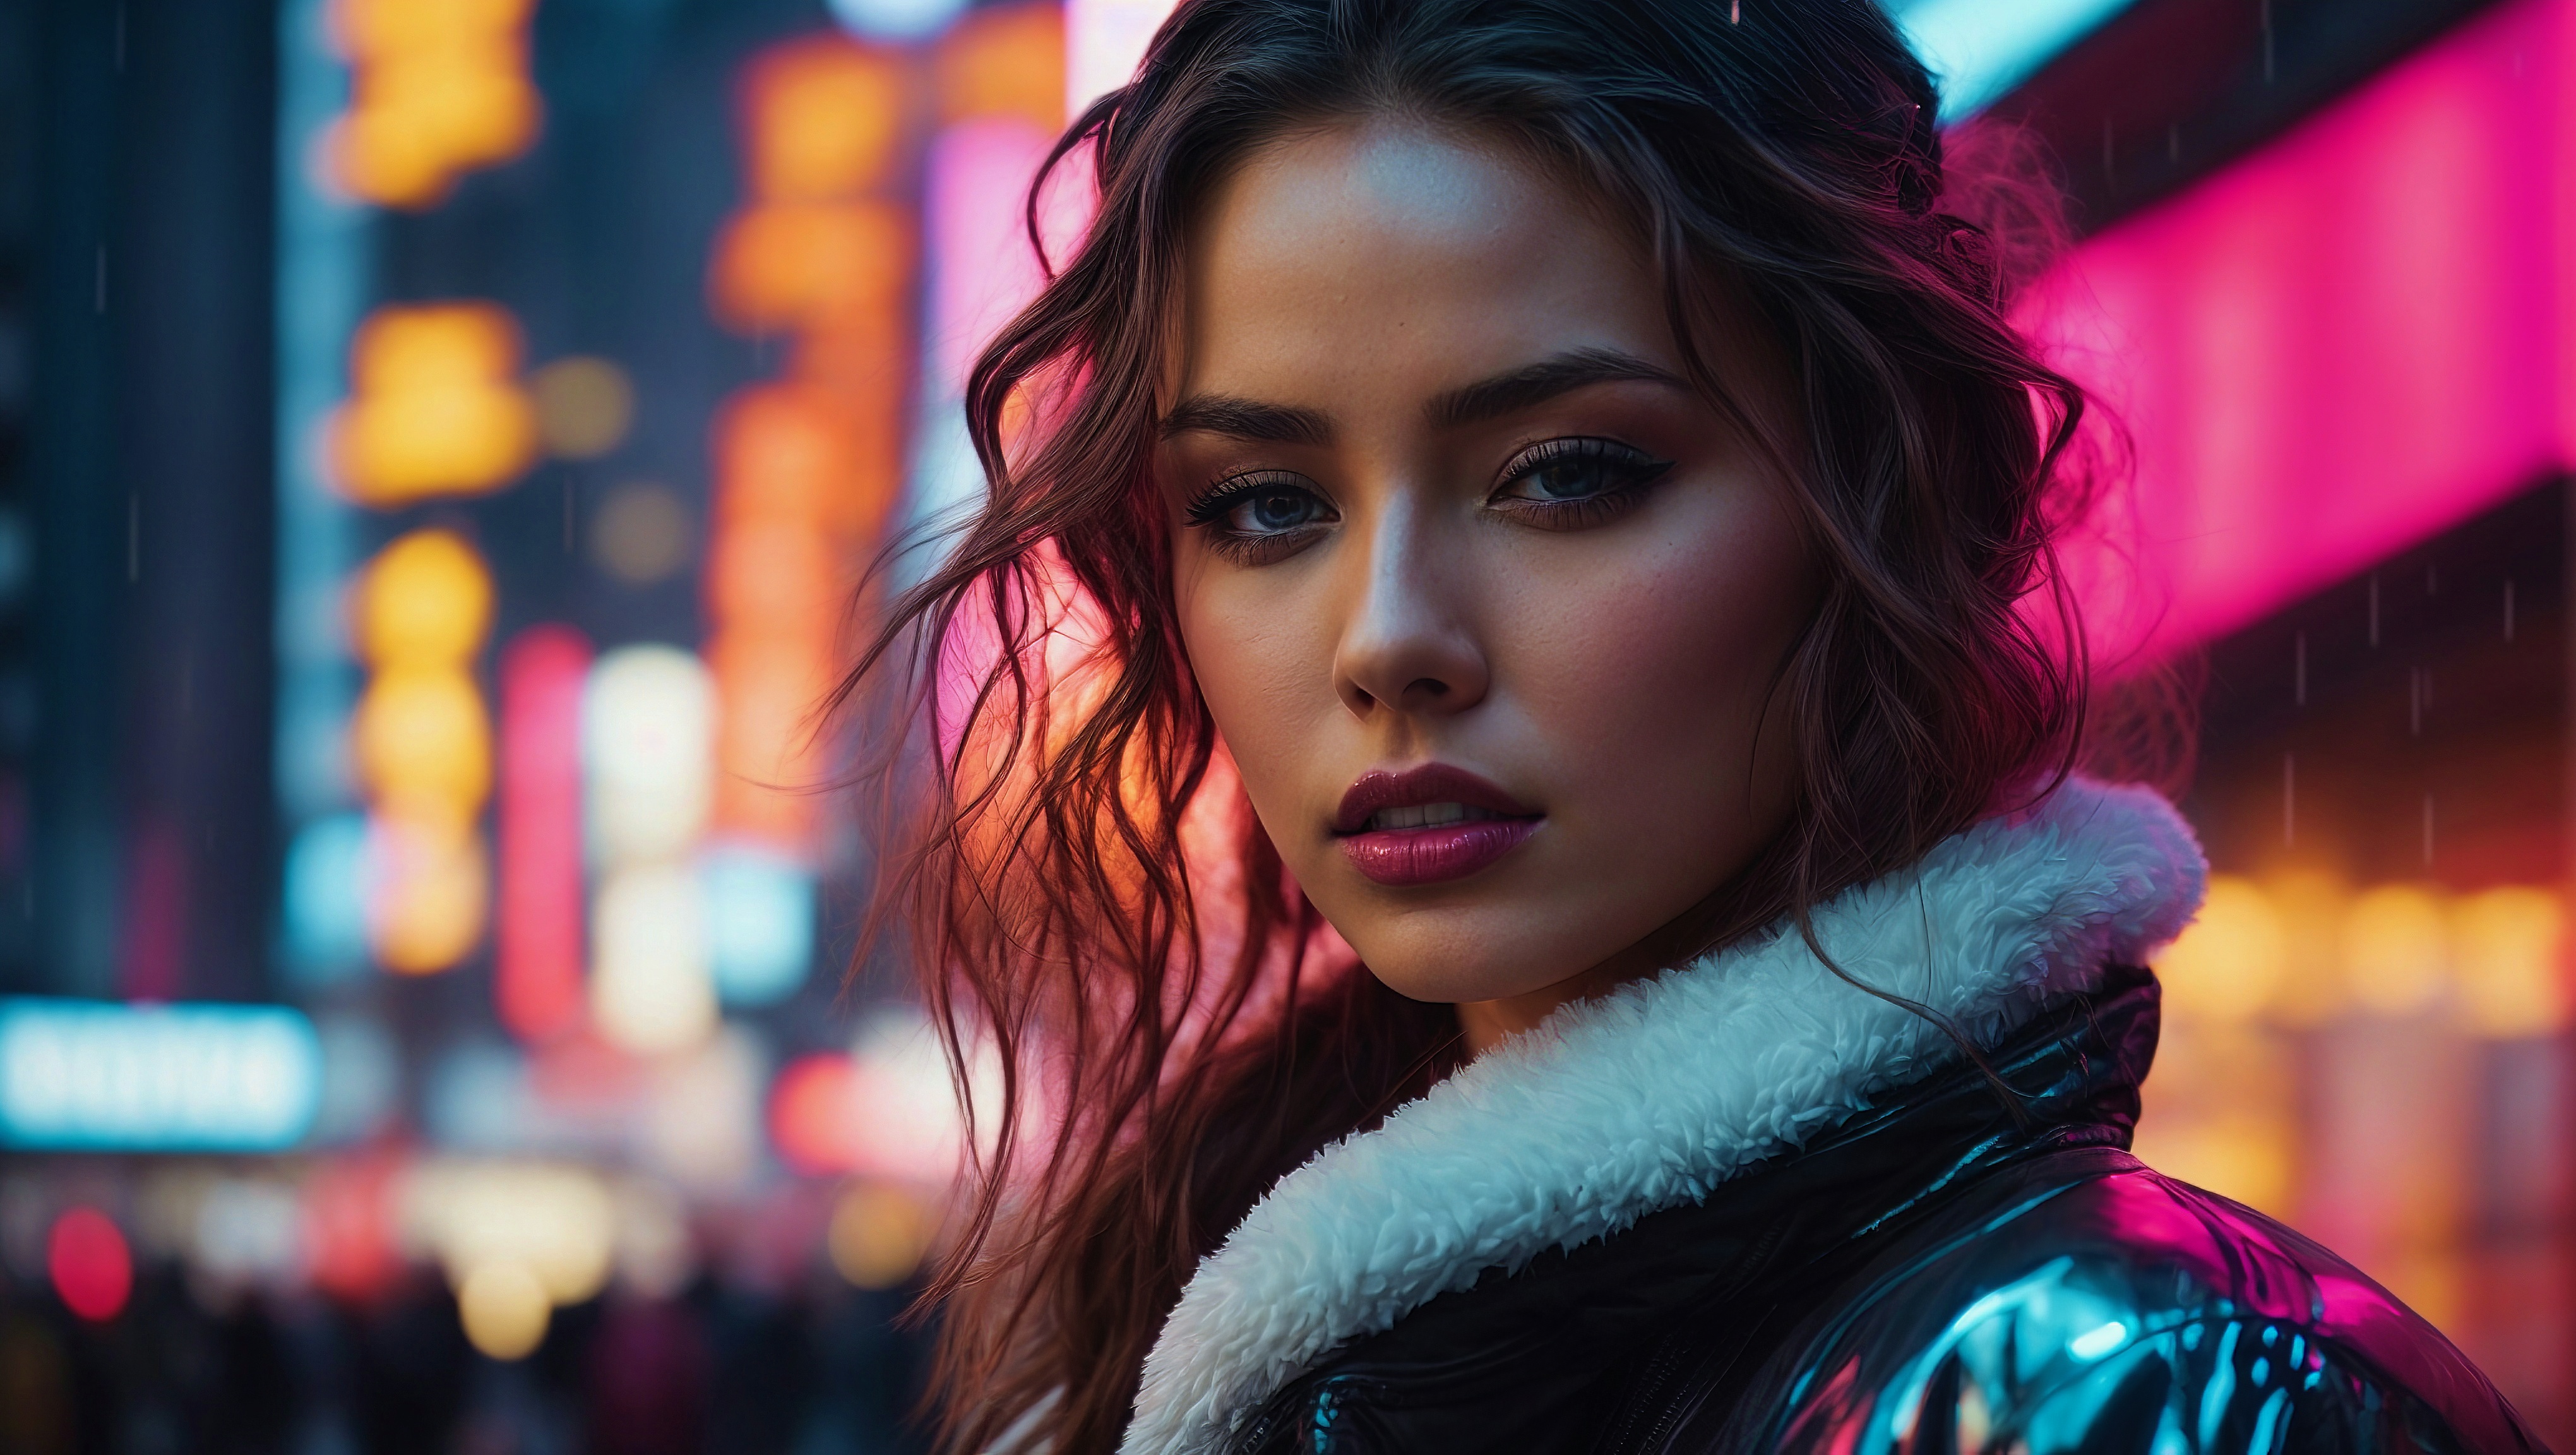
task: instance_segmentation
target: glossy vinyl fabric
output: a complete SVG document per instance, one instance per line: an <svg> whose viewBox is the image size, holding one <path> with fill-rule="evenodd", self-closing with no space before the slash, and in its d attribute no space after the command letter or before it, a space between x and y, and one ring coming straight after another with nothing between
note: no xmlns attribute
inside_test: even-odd
<svg viewBox="0 0 2576 1455"><path fill-rule="evenodd" d="M1988 1059L2018 1109L1971 1065L1933 1077L1812 1145L1724 1184L1703 1203L1655 1214L1618 1234L1432 1300L1383 1333L1349 1343L1281 1391L1236 1433L1241 1455L1370 1455L1387 1451L1814 1452L1818 1455L2055 1452L2524 1451L2541 1448L2483 1377L2436 1331L2331 1253L2259 1213L2152 1173L2125 1152L2156 1033L2156 986L2144 970L2116 969L2104 993L2037 1019Z"/></svg>

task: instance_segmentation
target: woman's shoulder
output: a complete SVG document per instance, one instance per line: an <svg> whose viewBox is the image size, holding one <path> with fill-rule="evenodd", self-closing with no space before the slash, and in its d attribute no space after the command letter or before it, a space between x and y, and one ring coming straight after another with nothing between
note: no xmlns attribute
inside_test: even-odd
<svg viewBox="0 0 2576 1455"><path fill-rule="evenodd" d="M2070 1183L2041 1183L1893 1236L1780 1349L1714 1438L1677 1440L1673 1449L1861 1452L1942 1447L1962 1449L2216 1451L2406 1449L2511 1452L2543 1448L2482 1375L2446 1338L2373 1281L2314 1242L2253 1210L2123 1160L2125 1167ZM1952 1440L1919 1441L1928 1430L1955 1431Z"/></svg>

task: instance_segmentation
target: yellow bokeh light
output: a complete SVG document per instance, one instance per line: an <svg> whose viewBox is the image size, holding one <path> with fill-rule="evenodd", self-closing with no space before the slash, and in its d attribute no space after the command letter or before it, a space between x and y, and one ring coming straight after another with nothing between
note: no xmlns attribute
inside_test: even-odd
<svg viewBox="0 0 2576 1455"><path fill-rule="evenodd" d="M917 1272L936 1235L939 1222L931 1205L913 1190L892 1184L862 1183L847 1189L836 1203L829 1225L826 1245L835 1268L854 1286L873 1290L894 1289Z"/></svg>
<svg viewBox="0 0 2576 1455"><path fill-rule="evenodd" d="M2151 1115L2138 1122L2134 1150L2139 1158L2165 1174L2266 1211L2279 1214L2291 1211L2296 1183L2293 1154L2297 1138L2284 1118L2264 1115L2262 1108L2235 1108L2196 1120Z"/></svg>
<svg viewBox="0 0 2576 1455"><path fill-rule="evenodd" d="M2563 960L2564 911L2558 895L2531 887L2506 887L2472 896L2459 905L2454 919L2454 955L2462 1007L2471 1028L2480 1035L2501 1039L2554 1035L2568 1024L2568 997Z"/></svg>
<svg viewBox="0 0 2576 1455"><path fill-rule="evenodd" d="M470 818L488 794L492 776L492 753L483 699L472 679L456 669L401 668L378 673L361 698L352 729L353 749L361 781L380 799L432 799L455 806L458 818Z"/></svg>
<svg viewBox="0 0 2576 1455"><path fill-rule="evenodd" d="M2269 877L2263 888L2278 917L2284 941L2284 974L2267 1011L2268 1018L2288 1027L2312 1027L2325 1023L2342 1009L2346 996L2342 964L2342 925L2352 890L2338 876L2312 869L2294 869Z"/></svg>
<svg viewBox="0 0 2576 1455"><path fill-rule="evenodd" d="M612 1268L617 1223L614 1200L599 1176L585 1168L537 1163L489 1162L438 1159L423 1163L407 1176L400 1199L405 1236L416 1250L435 1256L459 1288L480 1268L504 1264L524 1271L545 1301L559 1306L588 1300L604 1287Z"/></svg>
<svg viewBox="0 0 2576 1455"><path fill-rule="evenodd" d="M375 872L368 914L371 948L379 964L396 974L423 975L450 969L469 954L481 938L489 907L489 869L487 852L479 834L433 815L413 816L379 812L372 821L371 847Z"/></svg>
<svg viewBox="0 0 2576 1455"><path fill-rule="evenodd" d="M494 598L492 576L480 556L461 537L447 530L423 530L402 537L380 552L360 579L357 604L357 636L361 658L378 668L452 666L469 661L480 649L491 626Z"/></svg>
<svg viewBox="0 0 2576 1455"><path fill-rule="evenodd" d="M2428 889L2409 885L2387 885L2363 893L2352 904L2344 922L2343 957L2347 983L2353 1000L2363 1008L2382 1015L2401 1016L2427 1009L2441 997L2447 970L2447 938L2442 905Z"/></svg>
<svg viewBox="0 0 2576 1455"><path fill-rule="evenodd" d="M625 371L609 360L575 355L555 361L534 372L529 382L545 447L551 453L564 458L592 459L609 453L626 438L633 416L633 388Z"/></svg>
<svg viewBox="0 0 2576 1455"><path fill-rule="evenodd" d="M360 105L333 128L326 150L338 180L356 195L391 206L422 209L443 199L460 170L509 159L534 141L542 117L539 95L525 77L480 56L470 53L421 56L370 68L358 90Z"/></svg>
<svg viewBox="0 0 2576 1455"><path fill-rule="evenodd" d="M513 379L520 354L517 327L506 312L492 305L468 303L381 308L360 328L352 344L353 397L333 416L330 444L332 470L343 491L362 503L388 508L435 496L483 493L510 482L534 463L539 434L535 404Z"/></svg>
<svg viewBox="0 0 2576 1455"><path fill-rule="evenodd" d="M473 549L451 531L426 530L403 536L377 555L357 582L354 604L359 652L376 668L351 721L350 744L357 776L371 798L369 940L378 964L400 974L428 974L454 967L480 942L489 910L489 859L475 825L493 782L493 753L488 708L468 668L491 628L494 589L488 569Z"/></svg>
<svg viewBox="0 0 2576 1455"><path fill-rule="evenodd" d="M459 1315L468 1339L476 1350L495 1360L510 1361L526 1357L542 1343L550 1321L551 1305L545 1291L533 1274L515 1262L495 1261L477 1266L468 1273L458 1290Z"/></svg>
<svg viewBox="0 0 2576 1455"><path fill-rule="evenodd" d="M485 37L526 25L536 0L339 0L329 15L333 36L342 55L362 63L385 57L472 44Z"/></svg>
<svg viewBox="0 0 2576 1455"><path fill-rule="evenodd" d="M491 304L451 303L381 308L360 327L353 346L351 373L356 390L363 395L398 394L461 384L478 384L506 378L516 369L520 352L517 331L506 312Z"/></svg>
<svg viewBox="0 0 2576 1455"><path fill-rule="evenodd" d="M514 158L534 142L542 121L542 104L528 73L527 25L533 0L337 0L332 13L333 31L352 66L352 106L334 125L329 153L338 181L360 198L390 206L421 208L441 202L461 172Z"/></svg>
<svg viewBox="0 0 2576 1455"><path fill-rule="evenodd" d="M2231 1021L2251 1018L2264 1010L2282 981L2286 965L2286 945L2280 916L2260 886L2240 876L2214 875L2203 908L2194 923L2156 959L2155 967L2163 984L2167 1004L2178 1013Z"/></svg>

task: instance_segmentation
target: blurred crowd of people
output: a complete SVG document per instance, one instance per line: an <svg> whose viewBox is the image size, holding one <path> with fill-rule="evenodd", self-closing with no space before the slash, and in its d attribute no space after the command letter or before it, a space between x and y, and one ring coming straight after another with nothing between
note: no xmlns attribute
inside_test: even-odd
<svg viewBox="0 0 2576 1455"><path fill-rule="evenodd" d="M927 1448L912 1417L924 1334L904 1321L905 1291L854 1288L828 1273L775 1290L705 1275L673 1297L657 1299L619 1288L556 1312L539 1347L521 1361L491 1360L468 1344L453 1294L433 1271L413 1270L378 1297L356 1305L321 1296L218 1289L170 1261L139 1267L126 1307L103 1323L79 1318L47 1287L14 1277L0 1287L0 1449L12 1455L359 1455L676 1455L707 1450L737 1455L860 1455Z"/></svg>

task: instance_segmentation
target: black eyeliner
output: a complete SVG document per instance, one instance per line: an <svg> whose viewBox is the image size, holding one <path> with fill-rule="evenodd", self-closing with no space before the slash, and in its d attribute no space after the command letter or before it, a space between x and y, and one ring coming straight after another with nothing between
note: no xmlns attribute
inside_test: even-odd
<svg viewBox="0 0 2576 1455"><path fill-rule="evenodd" d="M1212 525L1222 520L1224 514L1243 499L1262 490L1288 484L1300 490L1306 489L1303 480L1286 472L1265 470L1225 477L1211 484L1184 507L1183 516L1188 524L1201 526Z"/></svg>

